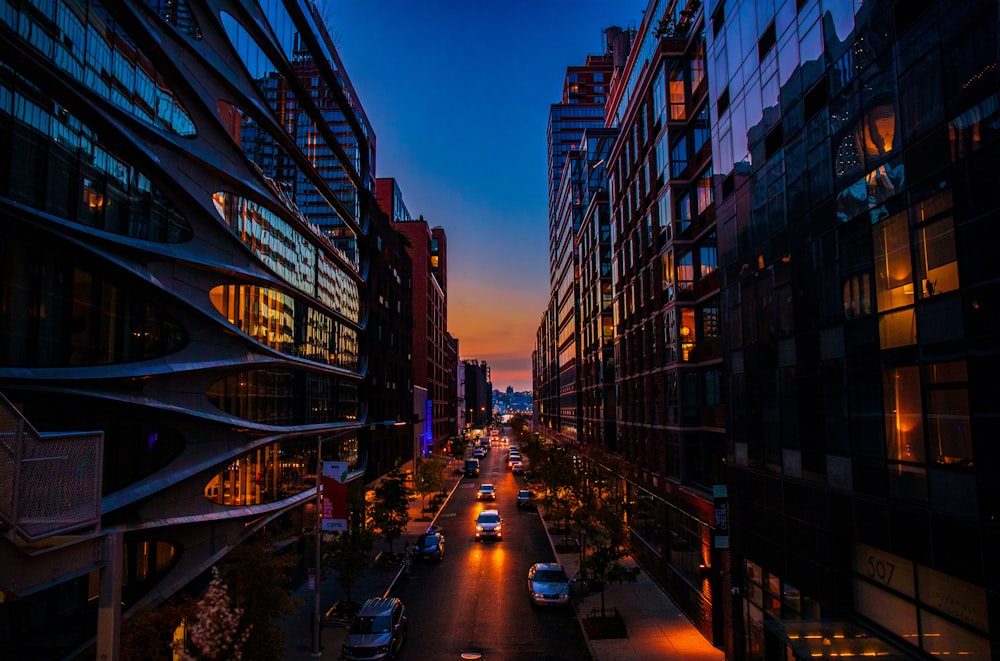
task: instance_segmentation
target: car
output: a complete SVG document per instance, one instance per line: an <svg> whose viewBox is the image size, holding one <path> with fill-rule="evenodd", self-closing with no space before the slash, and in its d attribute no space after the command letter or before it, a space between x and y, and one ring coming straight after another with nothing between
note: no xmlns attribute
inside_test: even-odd
<svg viewBox="0 0 1000 661"><path fill-rule="evenodd" d="M496 494L494 485L490 483L484 483L479 486L477 494L477 500L496 500Z"/></svg>
<svg viewBox="0 0 1000 661"><path fill-rule="evenodd" d="M485 458L485 453L482 447L476 447L473 451L473 457L476 458Z"/></svg>
<svg viewBox="0 0 1000 661"><path fill-rule="evenodd" d="M514 461L520 462L522 458L519 453L511 453L508 455L507 466L508 468L512 468Z"/></svg>
<svg viewBox="0 0 1000 661"><path fill-rule="evenodd" d="M520 460L516 460L511 463L511 468L512 474L524 474L524 468L523 464Z"/></svg>
<svg viewBox="0 0 1000 661"><path fill-rule="evenodd" d="M476 540L480 541L487 538L492 538L498 540L502 540L502 518L497 509L485 509L480 512L475 521L476 525Z"/></svg>
<svg viewBox="0 0 1000 661"><path fill-rule="evenodd" d="M397 598L371 598L364 602L350 625L342 649L342 658L349 661L365 661L395 658L406 639L408 626L405 608L401 600Z"/></svg>
<svg viewBox="0 0 1000 661"><path fill-rule="evenodd" d="M536 563L529 568L527 584L530 599L534 605L567 605L569 601L569 580L562 566L556 563Z"/></svg>
<svg viewBox="0 0 1000 661"><path fill-rule="evenodd" d="M474 458L466 459L465 466L465 477L472 477L479 476L480 472L480 463L478 459Z"/></svg>
<svg viewBox="0 0 1000 661"><path fill-rule="evenodd" d="M516 504L519 509L526 509L532 507L533 503L533 493L528 489L522 489L517 492L516 500Z"/></svg>
<svg viewBox="0 0 1000 661"><path fill-rule="evenodd" d="M433 560L442 561L445 554L445 537L440 531L434 530L430 530L418 536L412 551L413 559L418 561L427 560Z"/></svg>

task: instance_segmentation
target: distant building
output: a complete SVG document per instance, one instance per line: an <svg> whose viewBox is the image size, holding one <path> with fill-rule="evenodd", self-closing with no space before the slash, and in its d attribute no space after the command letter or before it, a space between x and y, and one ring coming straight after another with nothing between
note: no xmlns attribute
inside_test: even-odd
<svg viewBox="0 0 1000 661"><path fill-rule="evenodd" d="M465 420L467 429L480 429L487 426L493 415L492 386L490 379L490 370L487 363L476 360L463 360L465 375Z"/></svg>

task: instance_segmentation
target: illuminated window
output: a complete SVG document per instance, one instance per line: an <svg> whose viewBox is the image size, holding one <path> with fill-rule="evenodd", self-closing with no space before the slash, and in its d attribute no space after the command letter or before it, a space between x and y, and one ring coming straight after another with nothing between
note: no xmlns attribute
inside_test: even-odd
<svg viewBox="0 0 1000 661"><path fill-rule="evenodd" d="M906 214L898 214L873 227L873 236L876 282L876 298L879 312L896 309L913 303L913 276L910 256L909 233Z"/></svg>
<svg viewBox="0 0 1000 661"><path fill-rule="evenodd" d="M922 401L918 366L887 369L883 374L884 417L886 437L886 457L891 460L918 463L925 463L924 436L922 413Z"/></svg>

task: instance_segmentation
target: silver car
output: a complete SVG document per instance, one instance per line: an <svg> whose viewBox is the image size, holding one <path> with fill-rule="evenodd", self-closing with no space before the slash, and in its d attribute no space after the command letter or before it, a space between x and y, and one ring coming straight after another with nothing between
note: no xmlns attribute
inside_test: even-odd
<svg viewBox="0 0 1000 661"><path fill-rule="evenodd" d="M342 648L342 658L349 661L361 661L389 659L395 658L403 644L407 635L407 618L403 604L398 598L372 598L365 602L353 620Z"/></svg>
<svg viewBox="0 0 1000 661"><path fill-rule="evenodd" d="M534 605L565 605L569 603L569 579L561 565L554 563L536 563L528 570L528 589L529 595Z"/></svg>

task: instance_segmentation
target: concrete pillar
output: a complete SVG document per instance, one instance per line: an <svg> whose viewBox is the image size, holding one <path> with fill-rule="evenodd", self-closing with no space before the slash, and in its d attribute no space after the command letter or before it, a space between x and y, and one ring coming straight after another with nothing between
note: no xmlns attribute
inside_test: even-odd
<svg viewBox="0 0 1000 661"><path fill-rule="evenodd" d="M97 628L96 651L96 661L117 661L120 657L121 613L121 599L123 563L123 535L120 531L105 535L103 542L103 566L101 570Z"/></svg>

